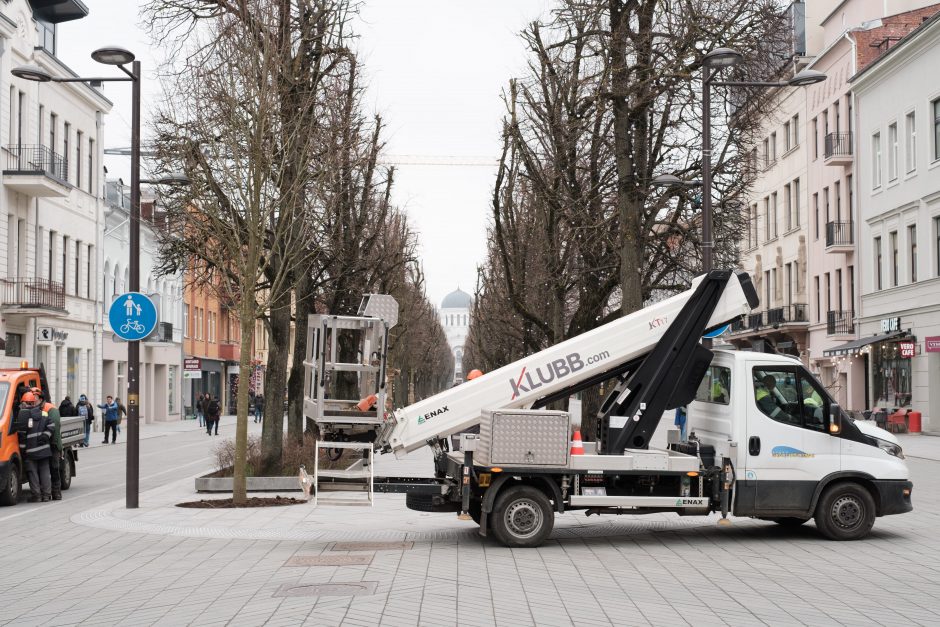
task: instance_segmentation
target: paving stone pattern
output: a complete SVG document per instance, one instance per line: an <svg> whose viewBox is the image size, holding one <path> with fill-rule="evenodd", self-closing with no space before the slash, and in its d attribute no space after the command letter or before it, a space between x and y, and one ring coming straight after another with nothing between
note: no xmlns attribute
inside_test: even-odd
<svg viewBox="0 0 940 627"><path fill-rule="evenodd" d="M563 515L551 540L537 550L509 550L472 532L472 526L451 514L433 515L407 511L400 496L379 494L375 508L314 508L306 505L260 510L183 510L171 504L192 497L192 480L145 483L141 510L122 511L118 492L107 492L108 501L76 498L74 487L64 501L43 509L25 505L0 510L0 525L8 548L0 554L0 584L5 600L0 625L377 625L763 625L937 625L940 602L940 498L940 438L923 439L924 458L909 458L915 484L915 513L878 519L872 537L860 542L838 543L821 539L812 523L793 531L771 523L736 519L731 527L717 527L715 518L680 518L674 515L587 518L582 514ZM366 555L368 563L288 565L315 557L331 558ZM337 596L347 584L356 584L356 595ZM173 459L186 463L184 441ZM267 538L251 535L266 528ZM321 585L319 596L307 595Z"/></svg>

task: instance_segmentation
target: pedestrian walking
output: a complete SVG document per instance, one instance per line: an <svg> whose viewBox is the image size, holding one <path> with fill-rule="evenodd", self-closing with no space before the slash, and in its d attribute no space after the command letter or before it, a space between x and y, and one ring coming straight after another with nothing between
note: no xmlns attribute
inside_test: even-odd
<svg viewBox="0 0 940 627"><path fill-rule="evenodd" d="M204 395L200 393L197 396L195 403L195 410L198 421L200 427L205 427L205 410Z"/></svg>
<svg viewBox="0 0 940 627"><path fill-rule="evenodd" d="M61 500L61 466L63 462L62 455L63 451L61 437L61 414L54 404L45 399L42 390L35 386L31 391L40 401L42 409L42 414L52 420L54 428L54 436L51 445L51 455L49 459L49 464L51 483L51 496L53 500ZM73 407L69 401L69 406Z"/></svg>
<svg viewBox="0 0 940 627"><path fill-rule="evenodd" d="M116 428L119 435L121 432L121 426L123 419L127 414L126 407L122 403L120 398L116 396L115 401L118 407L118 418Z"/></svg>
<svg viewBox="0 0 940 627"><path fill-rule="evenodd" d="M21 395L21 407L17 419L19 447L23 458L25 458L30 491L29 502L45 502L51 500L52 496L51 474L49 461L52 456L52 444L55 433L55 424L43 407L42 400L30 390Z"/></svg>
<svg viewBox="0 0 940 627"><path fill-rule="evenodd" d="M215 430L215 435L218 435L218 429L221 411L221 406L217 396L208 402L207 409L207 416L206 420L207 426L207 434L212 436L213 425Z"/></svg>
<svg viewBox="0 0 940 627"><path fill-rule="evenodd" d="M261 423L263 415L264 407L264 395L259 393L255 398L255 408L254 423Z"/></svg>
<svg viewBox="0 0 940 627"><path fill-rule="evenodd" d="M105 402L96 406L105 411L104 420L105 427L103 444L108 444L109 432L111 436L111 445L116 442L117 433L116 429L118 420L118 405L113 401L113 397L108 395Z"/></svg>
<svg viewBox="0 0 940 627"><path fill-rule="evenodd" d="M86 394L81 394L76 409L78 415L84 418L84 439L80 446L87 447L90 445L90 438L94 422L94 413L92 404L88 400Z"/></svg>

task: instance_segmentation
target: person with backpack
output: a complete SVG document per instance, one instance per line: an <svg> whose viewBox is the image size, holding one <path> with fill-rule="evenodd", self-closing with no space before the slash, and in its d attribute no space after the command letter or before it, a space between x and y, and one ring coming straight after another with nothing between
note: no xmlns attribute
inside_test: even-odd
<svg viewBox="0 0 940 627"><path fill-rule="evenodd" d="M84 417L84 440L80 445L87 448L90 444L90 438L94 422L94 415L93 406L88 400L86 394L81 394L76 409L77 415Z"/></svg>
<svg viewBox="0 0 940 627"><path fill-rule="evenodd" d="M212 436L213 425L215 430L215 435L218 435L218 429L221 411L221 406L217 396L208 401L206 422L207 426L207 434Z"/></svg>
<svg viewBox="0 0 940 627"><path fill-rule="evenodd" d="M259 393L255 398L255 406L254 423L261 423L264 411L264 398L263 394Z"/></svg>
<svg viewBox="0 0 940 627"><path fill-rule="evenodd" d="M60 417L69 417L77 415L74 405L69 396L66 396L60 404L58 409Z"/></svg>
<svg viewBox="0 0 940 627"><path fill-rule="evenodd" d="M44 410L42 398L27 390L21 397L21 406L16 422L20 452L25 461L31 495L28 502L46 502L52 500L52 490L50 460L53 454L52 448L55 435L55 424L48 411Z"/></svg>
<svg viewBox="0 0 940 627"><path fill-rule="evenodd" d="M204 395L200 393L197 397L195 408L196 413L199 423L199 427L205 427L205 416L206 404Z"/></svg>

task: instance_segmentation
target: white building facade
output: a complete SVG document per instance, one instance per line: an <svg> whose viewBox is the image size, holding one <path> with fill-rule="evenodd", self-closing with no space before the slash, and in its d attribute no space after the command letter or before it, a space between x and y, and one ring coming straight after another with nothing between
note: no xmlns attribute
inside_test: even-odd
<svg viewBox="0 0 940 627"><path fill-rule="evenodd" d="M891 48L851 80L857 101L860 260L870 260L860 282L861 299L860 334L866 344L849 349L844 356L868 362L867 384L873 407L911 408L924 414L924 430L940 430L940 81L936 80L940 59L940 14L935 15Z"/></svg>
<svg viewBox="0 0 940 627"><path fill-rule="evenodd" d="M464 345L469 332L470 316L472 305L472 299L470 295L459 289L449 293L442 301L440 311L440 319L449 345L454 357L454 383L461 383L465 378L462 361Z"/></svg>
<svg viewBox="0 0 940 627"><path fill-rule="evenodd" d="M16 0L0 4L0 91L3 101L0 129L2 168L0 199L0 240L5 252L0 258L0 335L6 344L0 358L3 367L17 367L22 361L45 365L54 403L69 395L74 402L82 392L94 400L100 397L101 325L101 303L102 129L102 118L112 105L100 92L83 83L37 83L11 76L11 68L34 64L54 77L75 77L56 55L57 23L86 16L87 8L80 2L31 2Z"/></svg>
<svg viewBox="0 0 940 627"><path fill-rule="evenodd" d="M158 254L157 231L163 227L163 219L156 198L144 191L141 202L140 245L141 292L150 296L159 311L156 331L141 342L140 361L140 418L147 423L182 419L182 369L183 275L157 276L154 271ZM115 297L127 290L128 281L130 189L119 179L106 182L106 207L104 214L103 300L105 313ZM104 336L101 368L103 393L126 399L127 373L127 343L115 339L106 314L103 319Z"/></svg>

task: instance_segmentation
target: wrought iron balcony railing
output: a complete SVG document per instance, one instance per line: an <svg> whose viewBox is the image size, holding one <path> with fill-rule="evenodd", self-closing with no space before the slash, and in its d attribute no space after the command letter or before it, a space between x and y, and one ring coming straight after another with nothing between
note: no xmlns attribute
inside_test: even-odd
<svg viewBox="0 0 940 627"><path fill-rule="evenodd" d="M851 246L854 242L853 230L854 224L850 221L848 222L828 222L826 225L826 247L841 246Z"/></svg>
<svg viewBox="0 0 940 627"><path fill-rule="evenodd" d="M854 323L854 316L852 311L827 311L827 335L837 335L854 334L855 330Z"/></svg>
<svg viewBox="0 0 940 627"><path fill-rule="evenodd" d="M850 131L834 132L830 133L825 136L825 151L824 155L826 159L837 157L849 157L853 155L853 137Z"/></svg>
<svg viewBox="0 0 940 627"><path fill-rule="evenodd" d="M64 285L58 282L40 278L9 278L0 280L0 304L11 306L53 309L65 309L65 292Z"/></svg>
<svg viewBox="0 0 940 627"><path fill-rule="evenodd" d="M7 157L5 174L42 174L58 180L64 183L68 183L68 159L41 145L29 145L18 144L7 146Z"/></svg>

